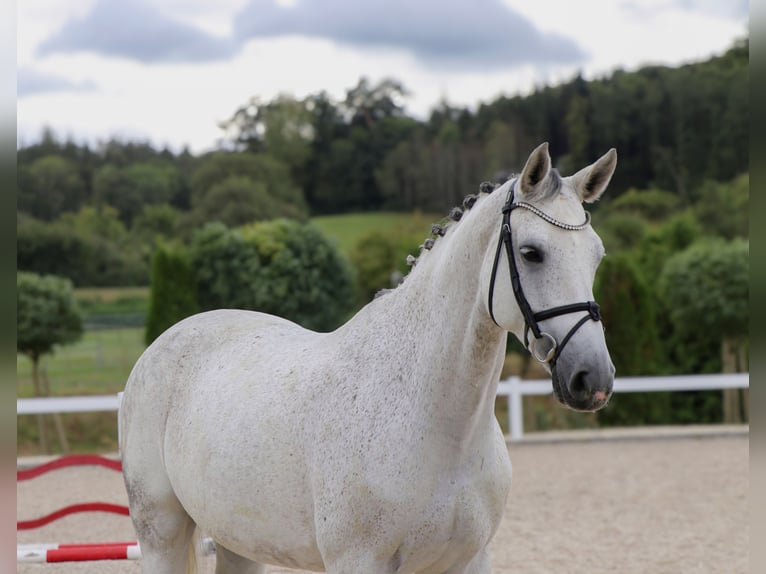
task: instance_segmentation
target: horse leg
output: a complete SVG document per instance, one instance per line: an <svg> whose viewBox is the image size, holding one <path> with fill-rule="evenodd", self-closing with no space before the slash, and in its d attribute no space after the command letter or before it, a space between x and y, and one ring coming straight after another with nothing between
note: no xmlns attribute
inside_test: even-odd
<svg viewBox="0 0 766 574"><path fill-rule="evenodd" d="M134 525L141 550L141 564L143 574L179 574L196 571L196 562L192 540L196 525L188 515L175 496L166 477L151 476L148 472L143 478L127 473L125 479L129 500L130 515Z"/></svg>
<svg viewBox="0 0 766 574"><path fill-rule="evenodd" d="M216 543L216 563L215 574L264 574L265 570L264 565L249 560L232 552Z"/></svg>

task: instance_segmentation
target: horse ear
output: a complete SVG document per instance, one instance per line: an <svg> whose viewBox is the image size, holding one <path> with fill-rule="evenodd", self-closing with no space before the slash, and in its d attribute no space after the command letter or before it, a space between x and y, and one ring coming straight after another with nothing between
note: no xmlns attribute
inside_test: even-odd
<svg viewBox="0 0 766 574"><path fill-rule="evenodd" d="M572 182L576 192L581 200L590 203L598 200L605 190L616 168L617 158L616 149L612 148L594 163L580 170L569 178Z"/></svg>
<svg viewBox="0 0 766 574"><path fill-rule="evenodd" d="M540 184L546 179L551 169L551 160L548 149L548 142L544 142L537 147L530 155L521 173L518 183L518 187L521 194L529 194L535 191Z"/></svg>

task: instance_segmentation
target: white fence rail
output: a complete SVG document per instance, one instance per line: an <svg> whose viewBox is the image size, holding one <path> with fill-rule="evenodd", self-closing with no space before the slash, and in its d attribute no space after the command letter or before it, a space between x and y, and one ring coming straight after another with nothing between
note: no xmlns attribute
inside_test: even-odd
<svg viewBox="0 0 766 574"><path fill-rule="evenodd" d="M734 373L730 374L684 375L657 377L632 377L616 378L614 382L614 392L694 391L731 389L740 388L749 388L749 373ZM527 395L545 395L553 393L551 380L524 381L517 377L511 377L500 382L498 386L497 395L508 396L508 419L510 439L516 441L521 440L523 436L523 415L522 396Z"/></svg>
<svg viewBox="0 0 766 574"><path fill-rule="evenodd" d="M119 409L121 394L106 395L54 397L22 398L17 399L17 415L38 414L83 412L115 411Z"/></svg>
<svg viewBox="0 0 766 574"><path fill-rule="evenodd" d="M732 374L686 375L658 377L628 377L615 379L613 392L699 391L704 390L742 389L749 388L749 373L734 373ZM17 398L17 415L37 414L107 411L118 411L122 393L114 395L31 398ZM525 381L515 376L499 382L497 396L506 396L509 402L508 415L510 439L516 441L523 439L523 406L522 397L526 395L545 395L553 393L551 380L539 380Z"/></svg>

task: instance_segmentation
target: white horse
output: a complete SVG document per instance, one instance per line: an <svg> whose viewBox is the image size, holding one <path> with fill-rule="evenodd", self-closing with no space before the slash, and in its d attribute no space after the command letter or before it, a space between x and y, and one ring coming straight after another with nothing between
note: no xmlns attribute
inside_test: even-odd
<svg viewBox="0 0 766 574"><path fill-rule="evenodd" d="M187 318L165 332L141 356L129 377L120 410L121 450L132 519L141 545L143 573L177 573L192 564L193 531L197 525L216 542L216 573L261 573L265 564L335 573L490 573L489 544L501 520L512 473L506 444L493 412L508 330L524 341L531 334L530 350L550 367L556 397L571 408L594 411L607 403L615 376L591 289L604 249L580 203L596 201L607 185L617 164L614 150L570 177L562 178L552 166L546 143L532 152L519 177L494 190L488 185L450 214L454 222L435 230L403 284L375 299L333 333L315 333L279 317L241 310L218 310Z"/></svg>

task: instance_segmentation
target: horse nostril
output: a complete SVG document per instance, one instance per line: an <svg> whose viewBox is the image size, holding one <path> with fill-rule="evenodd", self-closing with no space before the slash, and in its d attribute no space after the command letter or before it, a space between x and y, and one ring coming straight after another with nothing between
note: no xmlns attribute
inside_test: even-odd
<svg viewBox="0 0 766 574"><path fill-rule="evenodd" d="M570 390L571 393L576 396L581 396L587 393L587 385L586 381L587 371L578 371L571 381Z"/></svg>

